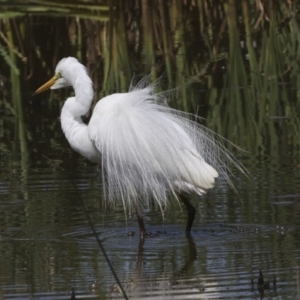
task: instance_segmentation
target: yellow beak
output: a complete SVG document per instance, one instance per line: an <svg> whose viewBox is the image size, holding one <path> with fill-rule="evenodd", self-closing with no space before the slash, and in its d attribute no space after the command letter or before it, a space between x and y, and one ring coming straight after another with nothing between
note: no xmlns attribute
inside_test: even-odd
<svg viewBox="0 0 300 300"><path fill-rule="evenodd" d="M34 92L33 95L36 95L41 93L47 90L53 86L58 78L56 77L58 76L55 76L53 77L43 85Z"/></svg>

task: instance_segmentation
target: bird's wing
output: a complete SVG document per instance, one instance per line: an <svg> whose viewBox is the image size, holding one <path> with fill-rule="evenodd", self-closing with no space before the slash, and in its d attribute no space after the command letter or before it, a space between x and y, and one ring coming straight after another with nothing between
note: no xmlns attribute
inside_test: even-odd
<svg viewBox="0 0 300 300"><path fill-rule="evenodd" d="M166 191L174 192L178 190L193 191L203 194L207 189L212 188L218 174L214 168L207 164L197 149L192 136L193 130L188 131L188 120L180 118L174 114L166 107L157 104L147 95L135 94L132 92L128 93L111 95L99 101L96 106L88 127L89 136L97 149L101 152L104 173L110 194L120 193L116 196L124 196L129 198L133 195L166 199Z"/></svg>

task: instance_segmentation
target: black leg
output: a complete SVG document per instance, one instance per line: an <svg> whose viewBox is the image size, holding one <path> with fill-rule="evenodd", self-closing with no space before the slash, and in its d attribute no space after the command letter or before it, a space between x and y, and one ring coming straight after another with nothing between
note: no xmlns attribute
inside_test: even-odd
<svg viewBox="0 0 300 300"><path fill-rule="evenodd" d="M186 231L184 231L188 234L189 234L195 217L196 210L184 196L180 194L179 196L180 200L184 203L187 209L188 221L187 219Z"/></svg>
<svg viewBox="0 0 300 300"><path fill-rule="evenodd" d="M144 238L144 237L146 234L146 232L142 216L141 217L141 213L138 207L136 207L136 211L137 217L138 222L140 231L140 237L143 238Z"/></svg>

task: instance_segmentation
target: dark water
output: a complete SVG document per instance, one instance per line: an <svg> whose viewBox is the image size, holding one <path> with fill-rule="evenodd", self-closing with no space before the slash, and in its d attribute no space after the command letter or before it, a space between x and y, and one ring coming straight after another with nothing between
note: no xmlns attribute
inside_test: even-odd
<svg viewBox="0 0 300 300"><path fill-rule="evenodd" d="M96 167L70 150L59 128L58 120L56 137L39 137L30 143L33 149L40 149L38 153L25 153L21 154L1 153L1 174L0 193L1 197L0 238L0 294L2 299L70 299L72 286L75 290L76 299L122 299L115 281L101 252L84 214L81 199L83 199L97 232L116 271L130 299L243 299L300 299L300 242L299 235L300 211L298 187L299 177L298 166L291 167L290 158L284 158L279 162L271 157L259 158L247 155L243 161L251 174L249 178L237 173L235 185L239 196L221 182L208 195L201 198L192 197L192 203L198 208L191 238L184 235L186 216L178 206L171 207L163 218L160 212L153 210L145 213L146 227L153 234L141 242L138 235L138 226L134 215L125 217L122 209L105 212L101 199L101 188ZM257 285L260 268L263 273L265 282L271 283L260 290ZM41 118L31 120L41 127ZM70 173L76 184L76 191L70 179ZM14 145L13 135L10 143ZM272 284L276 277L276 285Z"/></svg>
<svg viewBox="0 0 300 300"><path fill-rule="evenodd" d="M163 37L174 37L174 43L166 44L169 50L155 56L163 43L158 41L159 35L146 26L150 17L137 30L139 13L131 14L132 1L126 1L125 21L118 15L123 13L123 8L115 10L116 18L126 25L128 37L122 30L122 23L105 41L106 25L70 18L68 22L63 18L55 19L31 16L5 23L8 29L10 23L16 41L23 41L23 49L18 43L13 49L26 52L28 64L17 62L21 76L15 76L6 59L0 72L0 138L0 299L71 299L72 287L77 299L124 299L100 249L86 216L90 218L118 277L130 299L300 299L300 179L299 74L297 59L298 31L285 27L291 19L284 19L279 31L275 12L268 26L253 34L259 45L254 47L255 56L240 47L240 40L249 38L235 34L235 25L229 26L228 38L220 38L223 29L224 6L211 7L213 12L197 27L193 0L190 8L185 7L192 27L181 28L181 10L170 9L170 32L162 32ZM55 65L62 56L75 55L79 53L86 59L98 95L127 88L133 70L148 70L161 63L172 87L182 86L193 77L197 83L181 89L182 96L171 102L173 107L183 108L207 118L207 126L243 148L239 159L248 170L248 177L233 169L232 176L236 193L220 179L215 188L201 198L191 195L191 202L198 209L190 238L185 235L186 213L177 205L171 206L164 216L154 208L144 213L146 229L152 234L140 241L135 214L125 216L121 206L113 210L105 209L101 196L102 188L97 167L71 150L62 133L59 119L60 109L70 91L48 92L37 98L31 98L31 94L44 80L53 75ZM100 36L102 43L113 46L116 51L101 52L94 40L95 36ZM79 42L78 49L68 40L73 34L72 27ZM261 270L265 284L257 285ZM209 57L210 53L219 50L218 57ZM200 30L203 49L198 49ZM211 65L206 63L214 58L219 62ZM206 24L212 25L213 33L206 29ZM249 71L248 58L252 68L258 72ZM85 41L86 31L99 34L90 34ZM121 52L128 41L128 51ZM41 7L42 14L49 9ZM153 17L156 8L151 6ZM239 6L237 16L242 14ZM203 73L206 79L201 83Z"/></svg>

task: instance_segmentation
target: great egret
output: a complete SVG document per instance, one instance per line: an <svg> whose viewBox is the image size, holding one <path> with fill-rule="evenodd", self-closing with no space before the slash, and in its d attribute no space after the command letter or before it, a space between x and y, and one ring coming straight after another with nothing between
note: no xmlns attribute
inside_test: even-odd
<svg viewBox="0 0 300 300"><path fill-rule="evenodd" d="M190 232L195 215L195 209L189 202L184 194L193 192L201 196L214 186L215 180L219 175L215 168L228 178L227 173L227 161L236 163L234 158L217 139L215 134L191 119L191 115L171 108L167 106L168 92L157 92L157 83L149 84L148 78L144 78L135 86L130 86L128 93L116 93L103 98L96 104L88 126L82 121L81 116L86 115L91 107L94 92L92 82L85 68L76 58L68 57L62 59L57 65L54 77L34 92L38 94L50 88L55 89L72 86L75 92L75 97L68 98L63 105L61 113L61 121L62 129L72 148L91 161L101 164L105 199L111 203L118 199L122 201L125 211L132 207L136 208L140 231L142 236L146 233L142 217L141 208L153 198L161 209L165 209L169 198L179 199L185 204L188 214L186 233Z"/></svg>

